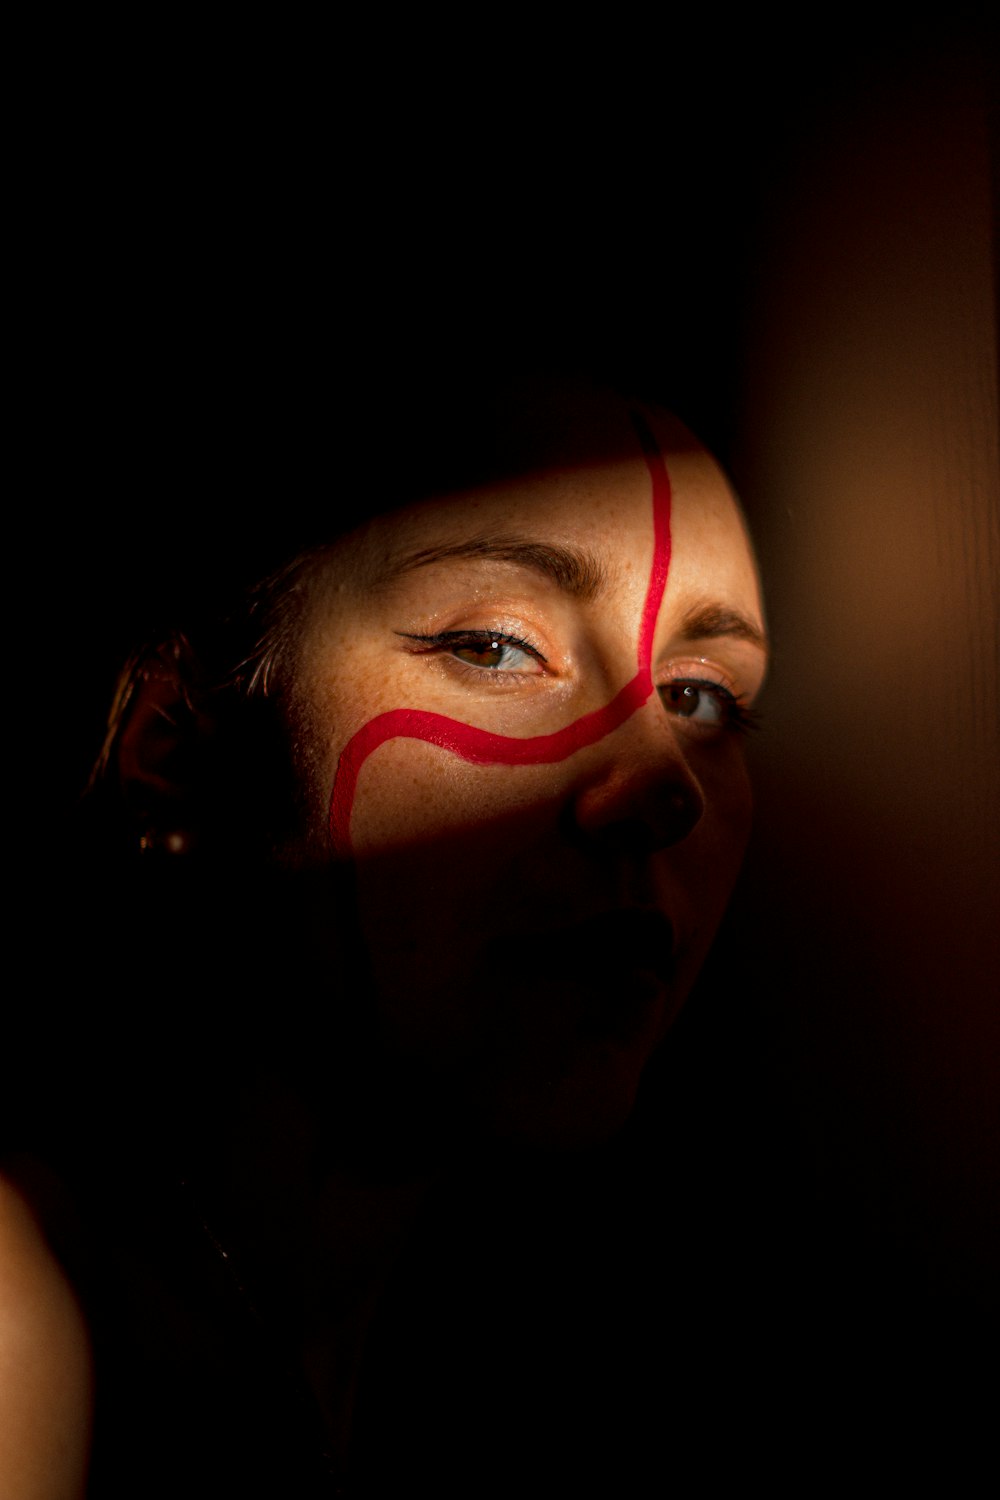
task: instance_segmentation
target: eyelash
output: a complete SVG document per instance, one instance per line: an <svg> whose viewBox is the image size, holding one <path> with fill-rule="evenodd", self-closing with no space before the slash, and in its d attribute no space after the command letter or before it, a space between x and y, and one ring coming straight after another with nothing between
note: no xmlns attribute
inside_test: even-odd
<svg viewBox="0 0 1000 1500"><path fill-rule="evenodd" d="M673 689L693 689L699 693L708 694L714 699L722 714L722 722L717 726L706 725L700 726L704 732L721 729L740 733L759 728L760 715L748 705L742 696L734 694L717 681L691 677L678 677L657 685L657 690L668 714L673 712L664 695ZM679 713L678 717L687 718L688 716Z"/></svg>
<svg viewBox="0 0 1000 1500"><path fill-rule="evenodd" d="M426 648L420 655L451 653L463 649L484 652L496 644L522 651L543 666L547 664L545 656L529 642L508 632L492 630L442 631L432 635L398 632L404 639L416 642ZM519 679L533 674L519 672L515 669L479 667L455 659L456 665L497 687L509 685L511 678Z"/></svg>
<svg viewBox="0 0 1000 1500"><path fill-rule="evenodd" d="M658 685L657 690L667 712L673 712L663 695L673 689L692 689L712 697L721 711L721 721L717 726L700 725L702 732L725 730L741 734L759 727L760 717L745 701L742 696L734 694L716 680L691 677L678 677ZM397 632L404 639L413 641L425 648L419 655L450 653L463 649L484 651L497 644L523 651L542 665L547 664L544 655L529 642L508 632L492 630L443 631L427 635ZM512 679L529 675L509 668L482 668L461 662L455 657L456 665L497 687L502 687ZM683 719L691 716L678 714Z"/></svg>

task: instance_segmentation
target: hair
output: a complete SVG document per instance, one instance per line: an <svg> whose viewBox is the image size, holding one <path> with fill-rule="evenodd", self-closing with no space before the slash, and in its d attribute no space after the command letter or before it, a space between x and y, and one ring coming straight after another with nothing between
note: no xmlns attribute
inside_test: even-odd
<svg viewBox="0 0 1000 1500"><path fill-rule="evenodd" d="M218 775L210 779L218 810L232 805L232 780L252 792L270 839L281 822L280 803L292 790L287 771L287 690L312 582L339 539L375 516L519 472L551 457L547 444L570 431L577 442L578 402L626 389L623 383L551 367L515 378L504 367L462 382L456 374L417 385L393 403L391 424L383 404L365 392L341 415L335 437L326 421L306 436L300 415L240 410L238 433L224 427L215 444L242 455L242 464L211 495L171 501L169 531L150 522L156 538L144 559L146 629L120 674L102 746L90 782L91 798L129 839L137 833L126 818L109 816L116 748L135 704L139 687L152 671L175 671L189 714L209 717L217 730L214 745L202 747L216 760ZM596 456L617 439L605 430L599 406L588 413L585 440ZM217 450L213 462L190 466L218 476L221 466ZM232 826L226 830L233 848L245 845L245 819L234 844ZM630 390L630 399L657 398L658 392Z"/></svg>

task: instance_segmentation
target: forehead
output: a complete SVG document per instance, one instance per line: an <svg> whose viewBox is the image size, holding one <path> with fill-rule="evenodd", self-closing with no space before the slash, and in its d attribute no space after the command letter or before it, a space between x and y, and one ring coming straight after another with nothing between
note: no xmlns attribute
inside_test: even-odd
<svg viewBox="0 0 1000 1500"><path fill-rule="evenodd" d="M512 473L378 517L360 535L357 557L369 584L397 576L400 568L471 541L489 545L505 539L557 544L595 561L607 581L648 574L653 524L651 477L624 403L599 409L599 421L581 420L532 433L510 447ZM650 421L670 474L672 551L668 595L711 595L762 617L757 571L742 515L718 464L677 419L657 411Z"/></svg>
<svg viewBox="0 0 1000 1500"><path fill-rule="evenodd" d="M758 568L745 519L726 477L713 457L675 417L656 413L652 427L665 459L671 482L672 586L675 591L683 589L730 596L764 625L764 609Z"/></svg>

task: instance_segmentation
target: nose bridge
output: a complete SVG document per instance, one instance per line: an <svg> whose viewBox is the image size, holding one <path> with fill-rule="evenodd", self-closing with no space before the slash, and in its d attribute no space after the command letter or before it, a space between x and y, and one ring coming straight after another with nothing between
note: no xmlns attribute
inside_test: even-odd
<svg viewBox="0 0 1000 1500"><path fill-rule="evenodd" d="M683 752L682 738L655 694L626 721L582 755L573 793L574 826L583 834L648 851L678 843L694 829L703 814L705 804L702 788Z"/></svg>

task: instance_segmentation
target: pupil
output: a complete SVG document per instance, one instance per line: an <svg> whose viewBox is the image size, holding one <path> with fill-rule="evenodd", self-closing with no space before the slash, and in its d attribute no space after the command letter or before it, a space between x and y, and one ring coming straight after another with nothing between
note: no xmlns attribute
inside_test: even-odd
<svg viewBox="0 0 1000 1500"><path fill-rule="evenodd" d="M684 685L671 685L667 690L667 696L670 707L681 716L692 716L699 706L700 690L690 684Z"/></svg>
<svg viewBox="0 0 1000 1500"><path fill-rule="evenodd" d="M494 642L489 645L483 646L470 646L461 648L457 654L476 666L494 667L499 665L504 649L503 642Z"/></svg>

